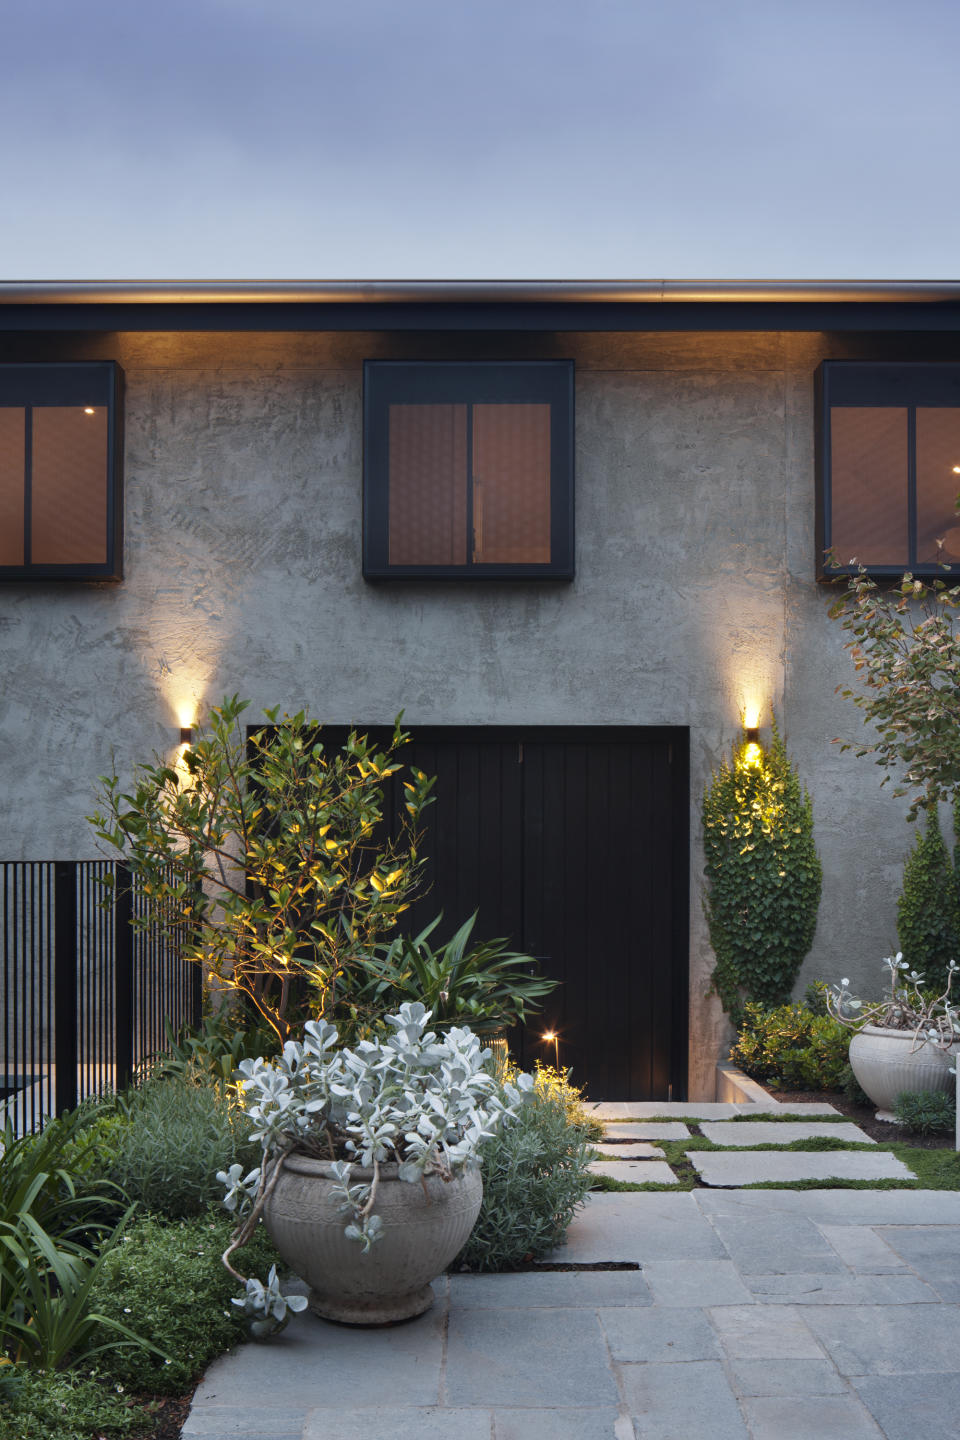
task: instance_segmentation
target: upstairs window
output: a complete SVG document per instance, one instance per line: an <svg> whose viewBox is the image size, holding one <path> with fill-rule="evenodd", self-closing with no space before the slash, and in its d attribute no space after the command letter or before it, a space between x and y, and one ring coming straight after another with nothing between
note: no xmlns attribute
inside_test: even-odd
<svg viewBox="0 0 960 1440"><path fill-rule="evenodd" d="M367 362L364 368L364 575L368 578L573 578L573 362Z"/></svg>
<svg viewBox="0 0 960 1440"><path fill-rule="evenodd" d="M120 578L122 573L121 434L121 371L112 363L0 365L0 580Z"/></svg>
<svg viewBox="0 0 960 1440"><path fill-rule="evenodd" d="M960 577L960 518L954 506L960 490L960 364L825 362L818 373L818 558L825 577L856 571L855 560L877 578L897 577L907 570L920 577ZM833 565L825 561L826 552L832 552Z"/></svg>

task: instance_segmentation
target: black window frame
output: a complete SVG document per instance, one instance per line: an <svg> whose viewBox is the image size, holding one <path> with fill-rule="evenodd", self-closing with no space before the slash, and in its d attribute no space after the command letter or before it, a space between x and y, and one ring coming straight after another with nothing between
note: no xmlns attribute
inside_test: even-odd
<svg viewBox="0 0 960 1440"><path fill-rule="evenodd" d="M410 579L469 580L573 580L574 574L574 360L463 361L365 360L363 376L364 489L363 494L363 575L366 580ZM388 526L389 478L388 416L390 403L413 403L418 400L424 403L550 403L550 516L551 560L544 564L481 564L469 559L457 565L399 565L390 563Z"/></svg>
<svg viewBox="0 0 960 1440"><path fill-rule="evenodd" d="M123 399L124 377L121 367L114 361L44 362L0 363L0 405L23 406L26 412L27 435L31 433L31 410L45 406L93 405L107 408L107 467L104 524L107 557L104 562L35 563L30 560L30 443L26 446L24 527L25 561L22 565L0 565L0 581L115 580L123 579Z"/></svg>
<svg viewBox="0 0 960 1440"><path fill-rule="evenodd" d="M960 413L960 363L948 362L856 361L822 361L815 375L816 425L816 556L819 579L829 580L858 573L858 565L829 563L828 554L832 547L831 421L832 409L845 406L908 409L907 472L904 500L907 511L907 553L902 563L894 565L863 565L867 573L875 579L897 581L906 571L922 579L960 579L960 562L944 565L917 558L918 509L917 505L916 408L956 408ZM960 494L960 474L956 485Z"/></svg>

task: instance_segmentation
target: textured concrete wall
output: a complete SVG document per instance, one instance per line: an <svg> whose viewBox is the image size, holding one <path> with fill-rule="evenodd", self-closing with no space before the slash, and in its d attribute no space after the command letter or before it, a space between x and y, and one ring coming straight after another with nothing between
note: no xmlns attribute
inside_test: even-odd
<svg viewBox="0 0 960 1440"><path fill-rule="evenodd" d="M817 939L800 981L843 974L875 990L879 959L895 945L895 899L910 835L876 768L830 746L832 736L860 732L860 716L833 692L851 673L840 632L826 617L828 598L814 582L813 370L825 355L892 353L889 341L761 334L423 337L344 335L35 337L4 344L3 358L116 358L126 369L126 579L116 586L7 586L0 593L3 858L68 858L95 853L86 822L98 773L172 749L177 726L229 691L340 721L387 722L404 706L408 724L665 724L691 727L691 1094L710 1099L727 1029L715 1001L705 998L712 962L702 917L699 800L712 769L728 749L744 707L766 714L773 703L812 798L826 883ZM361 360L374 355L470 356L572 356L577 362L577 578L573 584L366 585L361 578Z"/></svg>

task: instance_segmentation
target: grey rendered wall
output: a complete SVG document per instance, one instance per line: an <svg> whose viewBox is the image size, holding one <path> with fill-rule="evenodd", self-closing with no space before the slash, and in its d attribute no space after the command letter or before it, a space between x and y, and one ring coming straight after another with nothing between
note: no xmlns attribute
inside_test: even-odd
<svg viewBox="0 0 960 1440"><path fill-rule="evenodd" d="M812 373L823 354L871 353L870 343L769 334L732 336L579 335L539 337L237 336L124 336L25 342L3 358L116 358L126 369L126 578L119 586L11 586L0 591L3 858L72 858L96 851L86 823L97 776L115 762L122 775L154 751L173 752L177 728L227 691L247 694L258 708L279 703L337 721L387 722L404 706L408 724L670 724L691 730L691 1095L712 1098L714 1065L727 1039L724 1017L707 993L712 962L702 917L699 800L711 770L728 749L744 708L766 715L774 704L813 800L826 884L817 940L801 980L845 974L874 989L880 958L895 944L894 903L910 833L871 764L839 753L832 736L858 733L859 716L833 689L850 674L839 631L826 619L827 598L814 582ZM572 356L577 361L577 577L573 585L366 585L360 577L361 359L375 355L478 355Z"/></svg>

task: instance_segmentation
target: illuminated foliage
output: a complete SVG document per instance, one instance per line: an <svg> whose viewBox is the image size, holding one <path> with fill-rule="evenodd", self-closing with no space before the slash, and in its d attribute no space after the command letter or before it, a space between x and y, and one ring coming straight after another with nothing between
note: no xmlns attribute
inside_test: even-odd
<svg viewBox="0 0 960 1440"><path fill-rule="evenodd" d="M364 1018L350 1003L375 942L393 930L420 878L419 820L434 781L415 768L404 782L404 808L396 834L389 838L382 825L385 781L402 768L398 755L408 738L397 721L390 743L382 750L353 732L341 751L326 751L318 727L304 712L281 716L279 709L264 711L268 724L245 738L239 720L248 703L233 696L214 709L177 768L163 762L138 768L132 793L123 793L118 776L102 777L101 811L90 817L100 839L124 854L148 903L137 924L187 927L185 957L202 965L208 983L243 993L282 1041L309 1013L363 1029Z"/></svg>
<svg viewBox="0 0 960 1440"><path fill-rule="evenodd" d="M748 999L770 1007L787 1002L801 965L813 942L823 874L813 841L812 805L789 759L774 718L771 745L766 752L743 737L734 745L730 762L723 762L712 778L703 801L703 824L708 892L705 905L711 943L717 959L712 984L728 1013L736 1019Z"/></svg>

